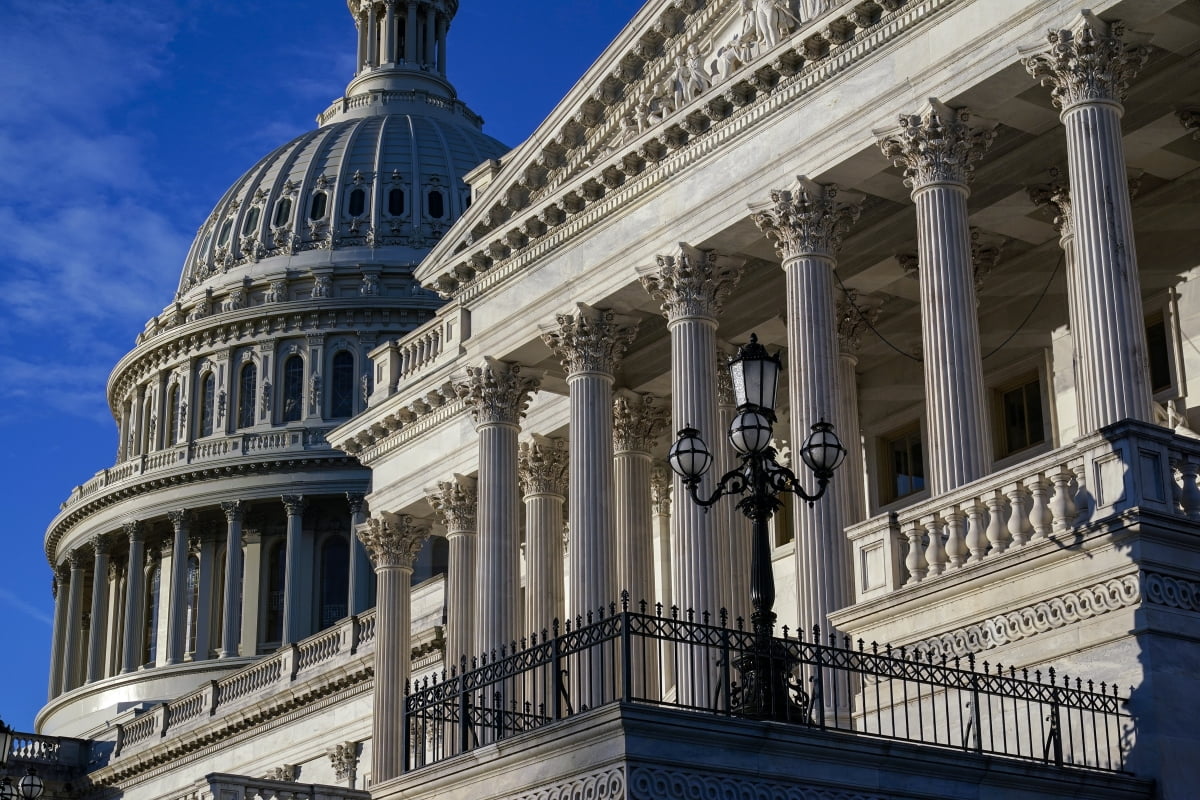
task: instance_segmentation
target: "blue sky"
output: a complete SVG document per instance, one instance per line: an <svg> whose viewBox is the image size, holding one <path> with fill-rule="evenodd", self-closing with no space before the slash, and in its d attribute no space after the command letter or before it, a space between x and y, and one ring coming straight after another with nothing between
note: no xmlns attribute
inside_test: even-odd
<svg viewBox="0 0 1200 800"><path fill-rule="evenodd" d="M163 0L153 3L114 0L0 0L0 439L3 449L2 501L10 521L2 536L4 567L0 581L0 718L21 730L32 730L34 716L45 700L53 601L41 542L46 526L71 488L113 462L117 434L103 394L107 374L148 320L171 300L194 231L227 187L267 151L312 127L315 115L342 93L354 66L354 28L343 0ZM514 146L534 129L642 4L640 0L463 0L449 38L449 73L462 98L487 120L486 132Z"/></svg>

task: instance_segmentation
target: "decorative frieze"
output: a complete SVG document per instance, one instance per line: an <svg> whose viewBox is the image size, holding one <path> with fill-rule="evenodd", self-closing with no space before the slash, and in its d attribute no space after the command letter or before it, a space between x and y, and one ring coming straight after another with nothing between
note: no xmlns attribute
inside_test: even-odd
<svg viewBox="0 0 1200 800"><path fill-rule="evenodd" d="M1103 101L1121 102L1130 83L1149 57L1149 47L1126 45L1123 39L1125 26L1120 22L1107 23L1084 10L1080 23L1075 30L1065 29L1048 32L1049 50L1026 58L1023 62L1029 74L1051 89L1052 104L1064 112L1079 104Z"/></svg>
<svg viewBox="0 0 1200 800"><path fill-rule="evenodd" d="M896 165L903 168L905 184L915 192L930 185L951 183L966 186L972 178L975 163L979 161L994 139L994 131L985 127L970 126L971 115L967 109L952 109L935 100L931 100L929 109L922 114L901 115L899 119L900 131L880 140L882 153Z"/></svg>
<svg viewBox="0 0 1200 800"><path fill-rule="evenodd" d="M514 795L513 800L618 800L626 797L625 769L622 765L596 772L573 776L564 781L535 789L518 795ZM661 794L655 797L667 797L673 795Z"/></svg>
<svg viewBox="0 0 1200 800"><path fill-rule="evenodd" d="M541 377L536 372L525 374L520 365L498 361L489 357L479 367L467 367L465 378L454 383L454 390L469 406L476 425L497 424L518 425L530 401L530 395L538 389Z"/></svg>
<svg viewBox="0 0 1200 800"><path fill-rule="evenodd" d="M738 779L726 773L673 770L637 765L630 769L628 793L624 795L609 795L630 800L657 800L665 797L712 800L893 800L895 795L846 791L840 788L825 788L808 784L762 780Z"/></svg>
<svg viewBox="0 0 1200 800"><path fill-rule="evenodd" d="M568 443L564 439L535 436L532 441L519 443L518 466L523 495L543 494L566 495L568 491L568 470L569 466Z"/></svg>
<svg viewBox="0 0 1200 800"><path fill-rule="evenodd" d="M628 452L638 452L649 453L655 446L659 437L670 425L670 409L664 405L660 399L650 394L639 394L632 392L619 392L614 399L614 409L613 444L615 453ZM728 375L727 370L718 369L718 376L723 372Z"/></svg>
<svg viewBox="0 0 1200 800"><path fill-rule="evenodd" d="M580 302L575 312L556 315L556 325L542 330L542 338L560 360L568 376L589 373L611 375L615 372L637 332L638 326L634 318L616 314L609 310L595 309Z"/></svg>
<svg viewBox="0 0 1200 800"><path fill-rule="evenodd" d="M770 203L755 211L753 218L756 225L773 244L780 259L784 262L804 256L834 258L840 248L843 237L861 214L861 204L838 201L839 188L834 184L822 185L800 175L793 190L772 190Z"/></svg>
<svg viewBox="0 0 1200 800"><path fill-rule="evenodd" d="M675 255L659 255L655 267L638 270L641 284L652 297L661 303L661 310L669 321L685 318L717 319L725 301L739 282L742 274L743 261L719 255L714 250L701 250L681 242Z"/></svg>

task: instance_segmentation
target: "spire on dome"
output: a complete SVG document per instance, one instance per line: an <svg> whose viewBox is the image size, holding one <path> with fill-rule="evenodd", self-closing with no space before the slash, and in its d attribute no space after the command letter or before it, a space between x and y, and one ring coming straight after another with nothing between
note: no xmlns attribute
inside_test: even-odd
<svg viewBox="0 0 1200 800"><path fill-rule="evenodd" d="M458 0L346 0L358 30L357 73L347 90L347 97L374 90L423 89L451 97L456 94L446 78L446 42L450 24L458 8Z"/></svg>

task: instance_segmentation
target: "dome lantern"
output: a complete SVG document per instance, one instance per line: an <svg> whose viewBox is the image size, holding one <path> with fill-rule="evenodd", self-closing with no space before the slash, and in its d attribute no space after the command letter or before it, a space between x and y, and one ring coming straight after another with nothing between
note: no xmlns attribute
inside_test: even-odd
<svg viewBox="0 0 1200 800"><path fill-rule="evenodd" d="M347 0L358 31L357 72L347 91L347 97L379 90L403 90L420 89L451 98L455 95L453 88L446 79L447 39L449 28L458 6L458 0Z"/></svg>

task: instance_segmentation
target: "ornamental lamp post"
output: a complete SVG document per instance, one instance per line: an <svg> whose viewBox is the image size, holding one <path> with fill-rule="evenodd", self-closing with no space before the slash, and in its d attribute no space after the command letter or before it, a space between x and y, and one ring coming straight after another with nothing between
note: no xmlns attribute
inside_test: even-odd
<svg viewBox="0 0 1200 800"><path fill-rule="evenodd" d="M787 491L812 504L824 495L834 472L847 455L831 424L822 420L812 426L812 431L798 453L819 484L815 494L807 493L791 470L779 464L770 443L776 418L775 405L781 363L778 354L771 356L752 333L750 339L728 363L738 408L728 433L729 441L739 455L740 464L719 479L711 497L699 497L699 482L711 466L714 458L696 429L687 426L680 431L667 456L671 468L681 477L691 499L706 510L726 495L742 495L736 506L752 521L751 620L755 643L753 651L740 657L735 665L741 673L743 682L732 710L741 716L757 719L800 720L808 713L792 700L792 692L800 688L790 673L795 659L773 638L775 589L770 560L769 521L781 505L779 494Z"/></svg>
<svg viewBox="0 0 1200 800"><path fill-rule="evenodd" d="M18 789L21 800L39 800L44 792L44 781L38 776L33 768L29 768L25 776L22 777L18 783Z"/></svg>

